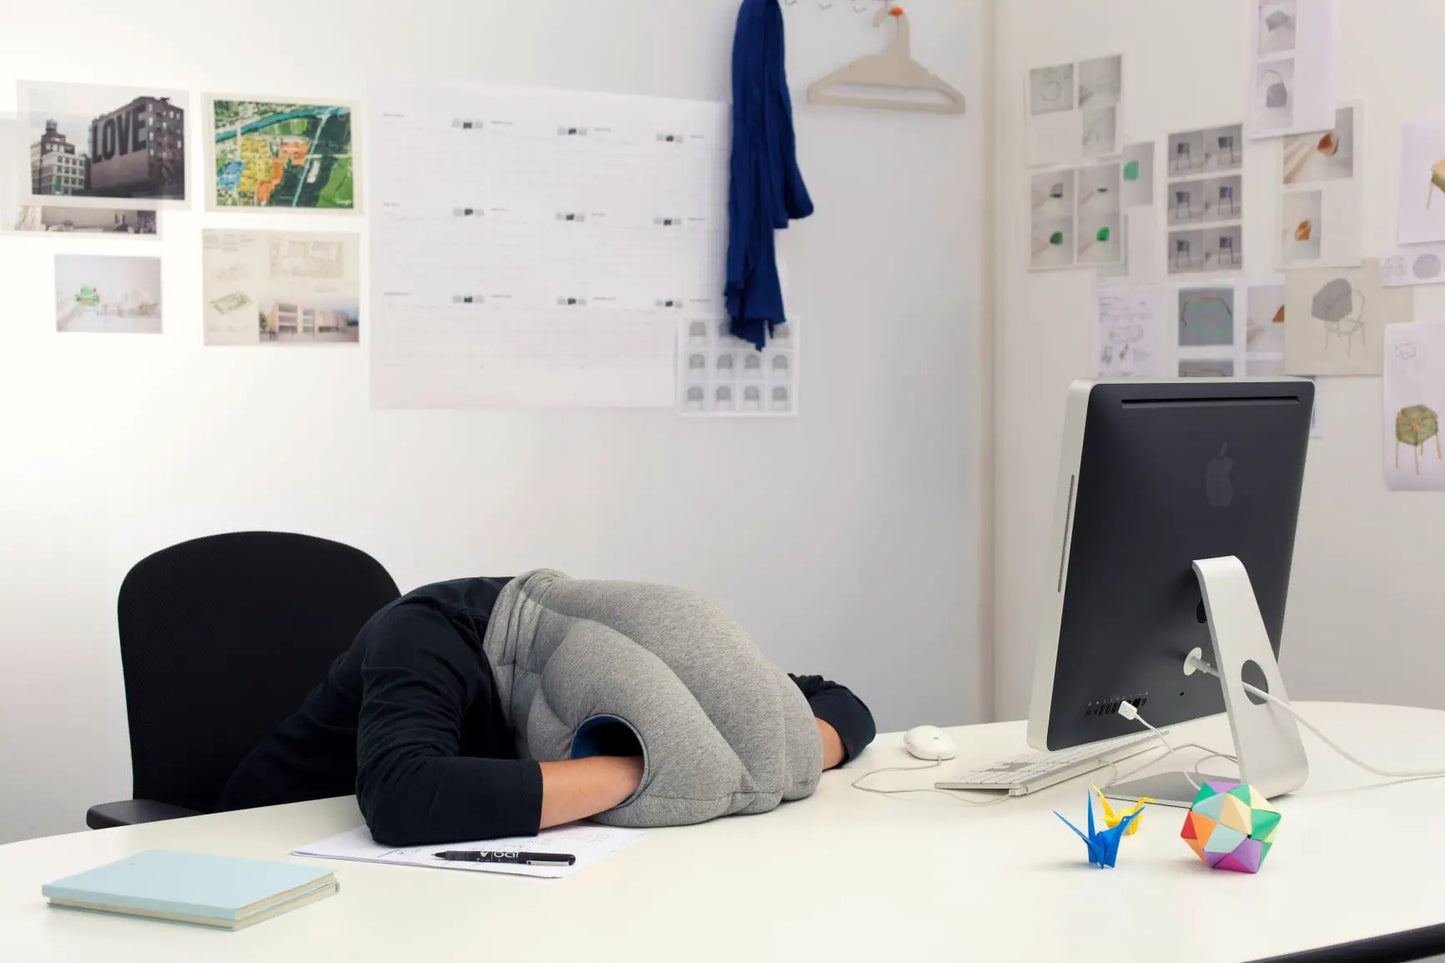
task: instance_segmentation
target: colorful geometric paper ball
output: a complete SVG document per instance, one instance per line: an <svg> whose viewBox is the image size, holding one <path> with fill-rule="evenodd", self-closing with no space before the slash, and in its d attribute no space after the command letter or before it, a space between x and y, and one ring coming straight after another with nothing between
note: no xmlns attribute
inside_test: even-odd
<svg viewBox="0 0 1445 963"><path fill-rule="evenodd" d="M1270 807L1269 801L1252 786L1236 782L1207 781L1199 791L1185 820L1181 836L1207 865L1214 869L1251 873L1258 872L1275 839L1281 815Z"/></svg>

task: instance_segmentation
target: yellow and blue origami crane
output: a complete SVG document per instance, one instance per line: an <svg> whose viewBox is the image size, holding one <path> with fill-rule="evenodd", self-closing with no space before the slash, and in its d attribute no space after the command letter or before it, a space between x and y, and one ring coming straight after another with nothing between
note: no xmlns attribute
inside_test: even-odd
<svg viewBox="0 0 1445 963"><path fill-rule="evenodd" d="M1140 814L1140 810L1125 815L1117 824L1103 831L1096 831L1095 827L1092 797L1086 794L1087 820L1088 833L1081 831L1055 810L1055 814L1087 844L1089 863L1102 868L1109 868L1115 865L1121 838Z"/></svg>

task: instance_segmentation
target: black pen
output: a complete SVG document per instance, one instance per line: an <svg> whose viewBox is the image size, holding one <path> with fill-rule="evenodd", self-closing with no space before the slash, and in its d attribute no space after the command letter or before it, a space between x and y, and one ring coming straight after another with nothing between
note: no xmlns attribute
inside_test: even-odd
<svg viewBox="0 0 1445 963"><path fill-rule="evenodd" d="M434 857L454 861L466 861L532 865L575 864L576 856L569 854L532 852L522 851L455 850L435 852Z"/></svg>

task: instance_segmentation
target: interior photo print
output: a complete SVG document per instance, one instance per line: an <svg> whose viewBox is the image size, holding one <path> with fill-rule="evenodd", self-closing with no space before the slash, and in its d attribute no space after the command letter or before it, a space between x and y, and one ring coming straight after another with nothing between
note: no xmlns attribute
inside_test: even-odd
<svg viewBox="0 0 1445 963"><path fill-rule="evenodd" d="M55 331L62 332L157 334L162 333L162 262L160 257L104 255L59 255L54 260L55 290Z"/></svg>

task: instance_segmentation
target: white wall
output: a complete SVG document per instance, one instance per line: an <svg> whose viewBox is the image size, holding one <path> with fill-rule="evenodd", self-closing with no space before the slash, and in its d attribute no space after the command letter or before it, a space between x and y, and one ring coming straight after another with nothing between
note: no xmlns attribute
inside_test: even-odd
<svg viewBox="0 0 1445 963"><path fill-rule="evenodd" d="M55 251L149 252L108 239L0 238L0 425L0 841L82 827L87 804L129 795L128 747L114 621L115 592L128 567L149 551L202 533L257 527L298 530L341 539L374 553L405 589L433 579L553 566L579 576L651 579L700 588L735 613L781 665L843 679L872 704L882 727L979 719L988 712L977 628L982 377L977 347L983 145L979 0L913 0L915 55L970 96L968 117L799 106L800 159L819 212L785 234L792 308L807 324L800 419L762 422L682 421L666 411L416 412L369 411L365 352L200 348L199 229L204 225L336 224L186 211L162 219L166 334L158 337L54 335L51 264ZM17 78L361 97L368 77L391 72L725 101L736 0L550 0L408 3L258 0L241 9L173 0L55 0L47 4L6 4L0 15L0 91ZM790 80L797 100L808 80L884 41L846 2L825 10L808 2L787 9Z"/></svg>
<svg viewBox="0 0 1445 963"><path fill-rule="evenodd" d="M1030 66L1118 52L1126 54L1125 135L1131 141L1242 119L1249 40L1248 0L1010 0L999 5L996 75L1000 123L997 297L999 305L994 357L996 396L995 696L1000 717L1026 715L1038 590L1046 571L1046 544L1067 380L1088 375L1089 272L1026 275L1027 187L1023 162L1024 75ZM1437 534L1445 525L1445 499L1432 494L1389 494L1383 484L1379 378L1332 378L1323 383L1323 438L1311 442L1281 658L1291 696L1445 706L1444 676L1437 655L1445 624L1440 588L1445 568ZM1345 0L1341 0L1341 98L1365 100L1364 238L1367 257L1395 245L1401 123L1442 116L1435 78L1445 79L1438 41L1445 29L1445 5L1435 0L1388 0ZM1268 272L1278 145L1268 140L1245 151L1246 266L1251 277ZM1417 318L1445 317L1445 288L1418 288Z"/></svg>

